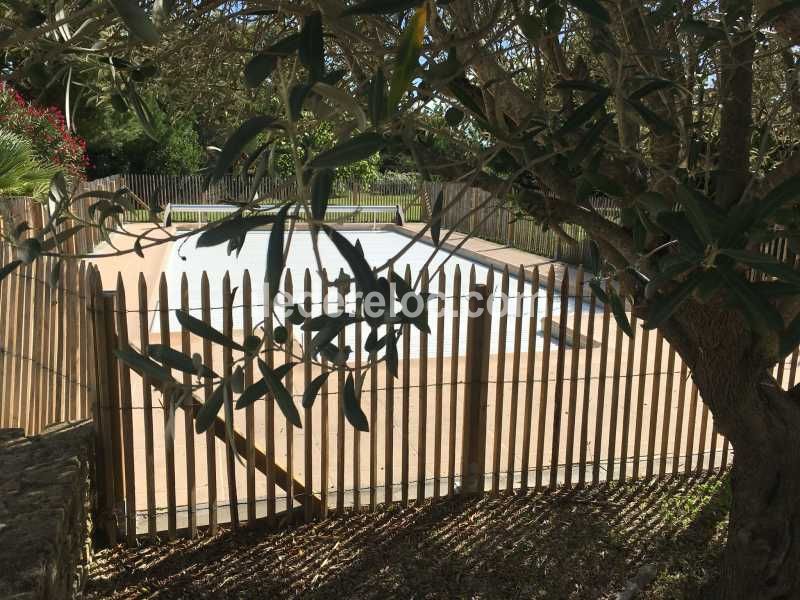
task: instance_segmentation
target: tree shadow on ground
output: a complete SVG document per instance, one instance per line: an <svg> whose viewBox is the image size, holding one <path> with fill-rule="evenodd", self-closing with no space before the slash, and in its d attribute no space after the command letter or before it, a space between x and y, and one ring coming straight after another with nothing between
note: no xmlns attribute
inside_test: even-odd
<svg viewBox="0 0 800 600"><path fill-rule="evenodd" d="M696 557L702 546L687 555L687 547L709 542L725 516L714 502L724 484L717 475L591 486L585 489L438 501L411 508L390 507L375 513L355 513L274 533L259 526L234 532L225 529L215 537L169 543L150 541L135 549L115 548L100 553L86 590L89 598L146 598L157 592L159 597L228 598L575 598L613 597L643 564L655 564L662 573L653 587L662 598L679 598L702 583ZM679 578L681 561L694 560L692 577Z"/></svg>

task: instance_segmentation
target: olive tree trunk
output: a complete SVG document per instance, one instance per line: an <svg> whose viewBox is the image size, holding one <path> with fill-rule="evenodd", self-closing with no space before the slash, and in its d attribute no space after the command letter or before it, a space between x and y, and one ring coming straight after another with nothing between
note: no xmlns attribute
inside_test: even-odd
<svg viewBox="0 0 800 600"><path fill-rule="evenodd" d="M730 384L716 383L728 395L727 401L732 410L717 411L717 422L721 424L734 448L734 464L731 476L732 498L728 536L720 585L720 597L726 600L755 600L800 598L800 406L790 394L779 389L773 378L764 372L759 376L729 373L721 375L738 384L738 390L732 390ZM705 395L716 395L712 388Z"/></svg>
<svg viewBox="0 0 800 600"><path fill-rule="evenodd" d="M714 417L718 430L728 438L735 450L731 477L732 499L727 545L716 593L724 600L800 599L800 406L795 390L783 391L770 373L768 342L749 334L740 318L728 311L714 311L695 306L687 319L685 315L677 329L676 345L688 352L688 362L695 382ZM674 329L667 333L667 338L676 337Z"/></svg>

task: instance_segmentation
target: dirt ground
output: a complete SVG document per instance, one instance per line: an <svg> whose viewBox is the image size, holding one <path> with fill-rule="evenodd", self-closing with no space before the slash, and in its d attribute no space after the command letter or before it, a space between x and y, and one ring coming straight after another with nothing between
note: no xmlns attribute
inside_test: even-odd
<svg viewBox="0 0 800 600"><path fill-rule="evenodd" d="M87 598L137 599L142 598L460 598L583 599L614 598L644 565L655 567L657 575L642 597L654 599L704 598L703 587L712 581L725 537L729 488L725 476L707 475L697 478L675 478L624 484L604 484L579 490L429 502L418 508L388 508L372 513L351 513L325 521L273 533L259 526L235 532L223 527L216 536L170 543L145 539L137 549L118 547L100 551L92 567L87 589Z"/></svg>

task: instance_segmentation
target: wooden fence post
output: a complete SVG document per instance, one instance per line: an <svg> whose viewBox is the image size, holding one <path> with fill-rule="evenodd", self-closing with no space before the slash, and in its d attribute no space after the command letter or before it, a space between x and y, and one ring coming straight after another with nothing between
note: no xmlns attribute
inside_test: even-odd
<svg viewBox="0 0 800 600"><path fill-rule="evenodd" d="M466 377L463 416L461 473L462 473L462 495L482 494L484 486L489 363L491 315L488 309L490 290L486 285L476 285L469 297L469 312L467 332Z"/></svg>
<svg viewBox="0 0 800 600"><path fill-rule="evenodd" d="M106 452L112 463L113 485L113 509L116 526L119 530L119 516L123 514L125 502L124 497L122 436L122 422L119 374L117 360L112 350L118 347L115 319L116 303L116 293L112 291L103 291L103 297L104 309L106 352L101 358L106 361L107 385L105 398L100 400L107 408L108 419L104 419L106 442Z"/></svg>
<svg viewBox="0 0 800 600"><path fill-rule="evenodd" d="M93 270L90 285L90 312L94 337L94 347L93 358L97 361L93 370L95 377L94 384L95 388L93 414L96 433L95 444L96 463L95 470L97 480L99 525L104 531L110 544L116 544L119 534L114 513L115 492L114 487L114 463L112 459L110 398L111 392L111 378L108 355L114 346L112 341L108 339L108 321L113 319L113 312L109 313L107 304L103 296L99 273Z"/></svg>
<svg viewBox="0 0 800 600"><path fill-rule="evenodd" d="M515 234L515 221L512 214L509 211L507 214L506 237L506 244L512 247L514 246Z"/></svg>

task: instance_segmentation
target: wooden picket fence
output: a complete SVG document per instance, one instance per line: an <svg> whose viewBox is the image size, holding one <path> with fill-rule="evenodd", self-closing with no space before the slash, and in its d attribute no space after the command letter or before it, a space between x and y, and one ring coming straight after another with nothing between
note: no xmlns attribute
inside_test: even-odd
<svg viewBox="0 0 800 600"><path fill-rule="evenodd" d="M126 290L121 275L114 290L102 292L96 272L89 271L88 297L93 298L98 356L110 357L98 373L109 379L99 382L101 439L107 440L105 464L106 510L132 543L138 534L196 535L205 525L212 534L225 521L237 526L263 519L273 524L307 521L347 510L374 510L379 504L421 502L460 494L550 488L725 468L733 458L729 445L717 430L682 361L660 334L644 330L633 316L634 338L628 338L585 283L582 271L489 270L483 282L474 269L422 278L422 290L440 293L431 302L431 334L404 328L397 380L380 363L365 369L360 401L369 423L369 433L358 432L345 421L342 398L345 375L343 368L329 378L314 406L302 409L303 427L293 428L270 397L227 417L223 410L206 433L196 434L194 420L200 403L211 397L211 384L175 409L175 418L159 384L113 358L108 349L130 347L146 353L149 343L168 344L188 355L198 353L209 368L229 376L242 356L235 351L215 347L173 322L173 309L185 309L237 340L263 319L265 333L274 327L268 300L254 297L250 274L235 282L227 273L215 298L205 272L196 290L185 274L179 283L162 274L157 284L140 275L136 290ZM315 289L309 270L299 275L285 272L285 290L312 292L303 300L307 308L352 307L352 297L335 297L323 280ZM275 366L298 358L297 342L309 343L311 334L285 320L290 337L285 350L264 350L262 359ZM284 380L297 404L309 382L321 371L307 360L296 365ZM365 333L355 324L346 341L355 349L349 365L360 371L366 358L361 349ZM480 317L464 314L485 305L495 307L501 291L516 308L504 316L485 310ZM778 368L780 382L795 385L797 352ZM245 387L258 377L251 366L245 370Z"/></svg>
<svg viewBox="0 0 800 600"><path fill-rule="evenodd" d="M91 378L94 344L87 307L85 286L88 266L85 261L74 259L60 261L46 256L32 264L20 266L0 283L0 418L0 427L20 427L29 435L37 433L47 425L61 421L88 418L92 415ZM30 226L22 238L38 235L46 223L46 210L43 205L28 198L1 198L2 202L10 209L11 223L4 222L0 216L0 226L7 229L24 222ZM68 238L61 246L62 252L74 256L90 254L100 239L99 230L87 228ZM89 207L96 200L86 197L73 204L72 210L77 219L89 220ZM0 240L0 264L4 265L15 259L12 247ZM61 231L75 225L71 218L56 228ZM81 186L81 191L93 189L90 184Z"/></svg>

